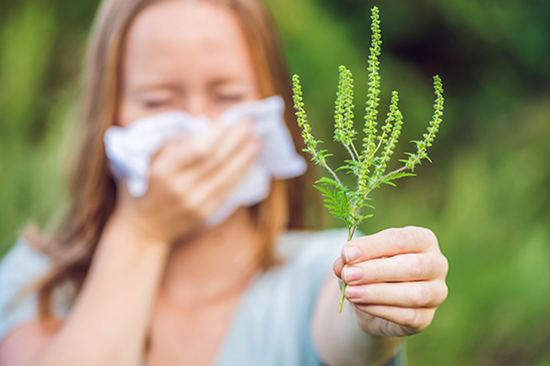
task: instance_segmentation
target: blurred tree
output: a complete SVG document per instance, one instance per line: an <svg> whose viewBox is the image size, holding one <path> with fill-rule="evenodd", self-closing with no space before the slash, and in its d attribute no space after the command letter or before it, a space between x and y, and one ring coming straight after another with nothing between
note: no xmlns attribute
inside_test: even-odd
<svg viewBox="0 0 550 366"><path fill-rule="evenodd" d="M51 220L52 214L62 203L64 187L60 184L59 153L64 127L76 87L88 29L98 1L84 1L78 2L63 0L53 2L41 0L28 1L3 3L0 15L0 164L2 171L0 181L0 204L1 209L0 228L0 255L12 245L20 229L31 219L36 220L42 225Z"/></svg>

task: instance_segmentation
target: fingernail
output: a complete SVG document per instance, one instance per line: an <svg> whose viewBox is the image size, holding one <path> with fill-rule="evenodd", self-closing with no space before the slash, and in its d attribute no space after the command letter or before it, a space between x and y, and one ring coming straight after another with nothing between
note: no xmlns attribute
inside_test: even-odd
<svg viewBox="0 0 550 366"><path fill-rule="evenodd" d="M359 268L355 267L349 267L345 266L343 270L343 276L346 283L352 281L359 280L362 276L362 272Z"/></svg>
<svg viewBox="0 0 550 366"><path fill-rule="evenodd" d="M355 260L359 258L361 254L361 252L359 248L355 246L350 246L345 249L344 253L346 261L347 262L349 262Z"/></svg>
<svg viewBox="0 0 550 366"><path fill-rule="evenodd" d="M363 287L361 286L347 286L345 292L346 299L347 298L360 298L364 296L365 292Z"/></svg>

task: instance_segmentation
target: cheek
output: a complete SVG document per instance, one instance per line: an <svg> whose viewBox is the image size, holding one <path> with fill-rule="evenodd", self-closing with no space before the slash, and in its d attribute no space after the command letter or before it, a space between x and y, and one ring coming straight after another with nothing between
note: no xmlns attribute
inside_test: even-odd
<svg viewBox="0 0 550 366"><path fill-rule="evenodd" d="M117 117L115 121L115 124L122 127L126 127L136 120L154 114L150 111L144 110L142 106L131 99L122 97L119 103L117 113Z"/></svg>
<svg viewBox="0 0 550 366"><path fill-rule="evenodd" d="M134 115L136 114L135 107L124 98L121 98L117 110L117 115L115 120L115 124L122 127L126 127L135 119Z"/></svg>

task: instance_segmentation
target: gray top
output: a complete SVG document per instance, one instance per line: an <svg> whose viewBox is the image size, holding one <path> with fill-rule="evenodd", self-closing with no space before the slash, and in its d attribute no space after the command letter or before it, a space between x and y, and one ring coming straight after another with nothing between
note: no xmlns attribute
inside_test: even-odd
<svg viewBox="0 0 550 366"><path fill-rule="evenodd" d="M347 238L347 230L331 230L320 232L287 232L279 238L277 249L288 259L285 264L259 275L250 283L237 308L214 363L215 366L252 365L274 366L278 365L293 366L322 365L313 343L310 324L316 298L320 287L324 279L332 270L332 266ZM12 250L5 256L0 264L0 342L8 331L21 324L37 317L35 294L31 294L13 306L9 306L21 289L47 270L48 262L44 256L32 250L23 240L19 240ZM62 317L68 310L67 304L56 300L55 312ZM337 311L339 299L335 299L335 311Z"/></svg>

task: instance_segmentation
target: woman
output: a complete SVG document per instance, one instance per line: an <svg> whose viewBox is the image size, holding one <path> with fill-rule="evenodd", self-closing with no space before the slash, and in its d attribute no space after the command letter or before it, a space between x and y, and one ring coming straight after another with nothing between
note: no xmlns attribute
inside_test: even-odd
<svg viewBox="0 0 550 366"><path fill-rule="evenodd" d="M14 293L36 276L17 267L18 274L10 277L18 263L33 260L45 270L37 285L37 313L21 304L22 313L6 318L0 345L1 365L137 365L145 361L150 365L303 365L364 365L389 360L401 337L425 330L448 292L445 283L447 263L431 230L416 228L392 229L352 240L340 251L345 236L336 231L313 234L285 233L289 229L302 228L301 190L307 183L300 180L273 180L268 198L253 207L241 207L221 224L204 230L203 222L217 210L258 155L262 144L246 120L229 127L217 122L194 140L181 136L166 143L151 161L148 192L140 198L131 196L123 184L118 187L111 176L102 138L111 125L128 126L138 119L171 110L183 110L192 115L204 115L215 120L231 106L280 94L290 106L288 81L274 35L260 2L256 0L183 1L107 0L101 6L88 51L82 87L79 150L74 171L71 209L56 235L48 241L29 236L26 241L46 254L39 255L22 242L5 259L0 277ZM276 244L286 241L304 248L282 264L276 261ZM339 277L349 285L343 314L338 315ZM297 143L299 139L288 107L286 119Z"/></svg>

